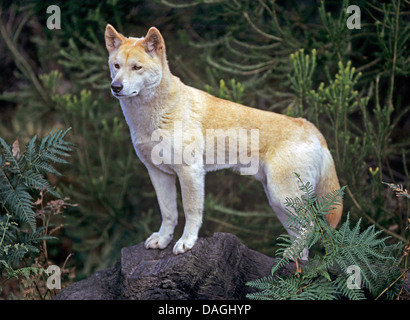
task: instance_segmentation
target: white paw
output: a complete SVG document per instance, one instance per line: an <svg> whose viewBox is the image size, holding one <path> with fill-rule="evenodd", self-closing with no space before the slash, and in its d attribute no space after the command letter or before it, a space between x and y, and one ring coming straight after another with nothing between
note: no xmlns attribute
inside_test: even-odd
<svg viewBox="0 0 410 320"><path fill-rule="evenodd" d="M145 242L145 248L148 249L162 249L166 248L171 241L172 239L172 234L165 236L162 235L158 232L154 232Z"/></svg>
<svg viewBox="0 0 410 320"><path fill-rule="evenodd" d="M187 252L188 251L194 246L197 240L197 237L193 237L187 238L182 237L182 238L178 240L173 249L173 252L175 255Z"/></svg>

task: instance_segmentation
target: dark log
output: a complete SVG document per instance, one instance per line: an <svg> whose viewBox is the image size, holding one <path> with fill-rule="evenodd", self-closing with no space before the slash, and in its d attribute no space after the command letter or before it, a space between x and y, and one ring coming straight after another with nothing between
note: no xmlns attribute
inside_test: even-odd
<svg viewBox="0 0 410 320"><path fill-rule="evenodd" d="M183 299L187 300L200 299L214 300L223 299L246 299L246 294L254 291L244 284L248 281L269 275L276 260L248 248L234 235L225 233L216 233L211 237L199 238L194 248L185 254L173 255L172 250L175 240L164 250L145 249L143 243L130 247L121 249L121 261L111 268L97 273L62 290L54 299L90 299L94 300L121 299ZM290 264L287 268L293 273L295 269L295 264Z"/></svg>
<svg viewBox="0 0 410 320"><path fill-rule="evenodd" d="M172 250L175 240L164 250L145 249L143 243L122 249L120 262L116 263L112 268L97 272L85 280L77 282L62 290L54 299L61 300L202 300L244 300L247 294L255 291L246 285L246 282L270 275L276 260L248 248L234 235L225 233L216 233L211 237L199 238L192 250L180 255L173 255ZM296 269L295 263L290 263L278 271L277 275L292 274ZM410 270L405 285L406 289L410 291ZM407 294L402 294L402 299L407 299Z"/></svg>

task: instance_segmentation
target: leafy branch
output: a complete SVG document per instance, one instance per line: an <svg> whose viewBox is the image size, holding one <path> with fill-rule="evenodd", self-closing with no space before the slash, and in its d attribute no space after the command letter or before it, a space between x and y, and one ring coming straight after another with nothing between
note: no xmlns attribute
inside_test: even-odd
<svg viewBox="0 0 410 320"><path fill-rule="evenodd" d="M272 269L272 275L246 283L246 284L261 291L247 295L251 299L318 299L322 300L347 298L352 299L366 299L366 292L374 297L378 297L384 294L389 300L397 295L402 282L401 271L399 267L402 242L388 246L385 242L388 237L378 238L383 231L376 231L374 224L361 232L361 218L352 228L349 216L339 229L333 229L326 221L325 216L330 209L340 204L344 188L330 193L322 197L318 197L314 194L312 185L303 182L298 175L301 184L300 189L304 194L300 197L285 200L289 215L288 223L289 227L300 226L296 237L281 236L277 255L281 256ZM305 248L312 250L315 246L317 253L304 265L303 270L299 270L294 274L278 276L277 272L292 260L296 259ZM358 289L349 287L349 269L352 265L358 269L362 280Z"/></svg>

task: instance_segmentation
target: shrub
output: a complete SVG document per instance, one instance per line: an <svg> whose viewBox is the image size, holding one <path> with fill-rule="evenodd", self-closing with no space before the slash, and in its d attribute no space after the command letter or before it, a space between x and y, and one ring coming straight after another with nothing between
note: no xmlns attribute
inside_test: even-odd
<svg viewBox="0 0 410 320"><path fill-rule="evenodd" d="M337 190L322 197L316 197L311 185L300 180L300 188L303 192L302 198L288 199L286 204L289 216L288 225L292 226L296 224L303 226L301 230L297 230L298 237L281 236L281 249L277 250L277 255L281 255L272 271L272 275L264 278L249 282L248 286L261 290L247 296L251 299L317 299L321 300L346 299L365 299L368 295L373 298L378 298L382 296L387 299L395 298L399 294L404 275L408 269L403 272L399 269L400 257L403 248L402 243L386 245L386 238L378 238L383 231L376 231L374 225L361 232L360 228L361 219L352 228L348 214L344 223L337 229L330 227L325 218L331 208L338 205L345 188ZM274 275L278 270L289 262L290 258L298 256L305 247L313 251L313 246L319 246L321 250L316 250L315 257L310 257L303 269L298 269L296 273L284 276ZM353 269L355 281L352 280Z"/></svg>
<svg viewBox="0 0 410 320"><path fill-rule="evenodd" d="M62 226L53 226L50 220L68 204L52 186L46 177L50 175L62 175L56 170L55 164L67 164L66 158L72 150L73 145L64 139L69 130L63 131L59 130L49 134L38 143L36 135L29 141L24 152L20 151L18 139L10 146L0 137L0 198L0 275L7 280L16 277L24 277L28 279L32 276L42 276L45 272L44 264L48 264L49 260L41 263L38 259L41 254L47 260L47 251L46 242L55 238L50 235ZM51 201L47 205L43 205L43 199L48 195L60 199Z"/></svg>

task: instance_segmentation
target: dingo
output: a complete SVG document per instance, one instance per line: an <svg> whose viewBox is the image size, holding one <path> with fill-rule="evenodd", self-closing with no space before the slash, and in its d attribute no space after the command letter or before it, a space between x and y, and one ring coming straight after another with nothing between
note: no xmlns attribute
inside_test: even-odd
<svg viewBox="0 0 410 320"><path fill-rule="evenodd" d="M110 25L106 26L105 33L106 46L109 53L109 66L112 78L111 89L113 96L119 99L122 110L130 129L131 137L136 153L147 168L158 199L162 217L162 223L159 231L152 234L145 242L146 248L164 248L171 242L178 217L177 204L176 175L179 179L186 222L183 234L172 249L174 254L184 253L192 248L196 242L202 221L204 198L204 180L206 172L229 167L252 175L263 184L270 204L289 234L298 235L286 226L287 215L284 210L285 197L299 197L301 193L294 171L313 185L319 196L340 188L333 160L324 138L314 125L307 121L244 106L217 98L197 89L185 85L171 73L167 62L165 44L162 36L156 28L150 28L145 38L124 37ZM342 206L338 206L325 216L332 228L336 226L341 218ZM221 154L233 160L221 162ZM307 259L305 251L303 258Z"/></svg>

